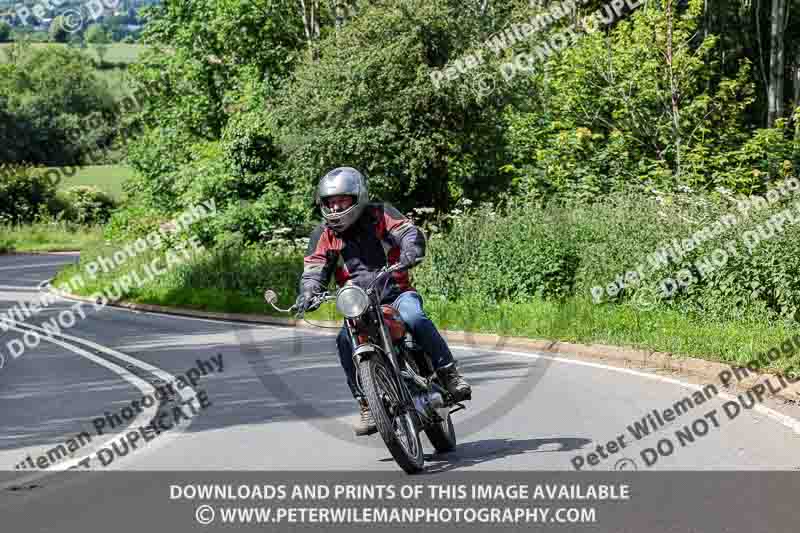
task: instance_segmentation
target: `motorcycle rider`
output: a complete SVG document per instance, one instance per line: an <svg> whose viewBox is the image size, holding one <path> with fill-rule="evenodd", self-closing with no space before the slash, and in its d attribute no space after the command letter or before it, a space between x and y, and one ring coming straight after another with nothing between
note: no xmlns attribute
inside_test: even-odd
<svg viewBox="0 0 800 533"><path fill-rule="evenodd" d="M471 399L471 387L459 373L447 344L424 311L422 298L410 284L407 270L418 264L424 258L426 243L424 235L411 221L388 203L370 203L366 178L357 170L350 167L341 167L333 170L320 179L314 200L321 210L324 220L311 234L300 283L300 293L296 302L298 312L312 311L318 307L312 300L314 295L325 290L333 273L340 288L348 280L365 290L384 266L400 262L404 268L392 274L381 304L391 304L399 313L415 340L431 357L434 368L448 391L458 401ZM342 327L337 339L338 352L351 392L359 403L361 418L353 428L358 436L374 434L377 429L366 400L357 389L353 357L353 346L346 327Z"/></svg>

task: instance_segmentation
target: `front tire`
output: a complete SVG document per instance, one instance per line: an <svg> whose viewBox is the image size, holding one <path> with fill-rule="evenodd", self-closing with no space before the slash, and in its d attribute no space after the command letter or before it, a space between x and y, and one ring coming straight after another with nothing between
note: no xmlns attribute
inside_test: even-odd
<svg viewBox="0 0 800 533"><path fill-rule="evenodd" d="M376 356L361 362L359 366L360 381L379 432L391 454L400 467L408 474L420 473L423 469L424 461L423 449L413 416L407 411L400 415L392 417L388 412L385 400L394 405L400 405L400 395L389 371L381 360Z"/></svg>

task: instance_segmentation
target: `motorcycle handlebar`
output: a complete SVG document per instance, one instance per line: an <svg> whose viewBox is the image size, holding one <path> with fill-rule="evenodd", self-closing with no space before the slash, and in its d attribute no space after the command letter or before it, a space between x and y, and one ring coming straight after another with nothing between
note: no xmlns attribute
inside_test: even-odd
<svg viewBox="0 0 800 533"><path fill-rule="evenodd" d="M270 289L265 291L264 296L265 301L270 304L273 308L282 313L286 313L291 314L297 310L297 306L293 305L287 309L282 309L276 305L277 298L277 294ZM370 285L368 289L372 289L385 275L393 273L405 267L400 263L396 263L392 265L384 267L380 270L375 278ZM314 306L318 306L328 301L335 300L336 296L325 291L314 296Z"/></svg>

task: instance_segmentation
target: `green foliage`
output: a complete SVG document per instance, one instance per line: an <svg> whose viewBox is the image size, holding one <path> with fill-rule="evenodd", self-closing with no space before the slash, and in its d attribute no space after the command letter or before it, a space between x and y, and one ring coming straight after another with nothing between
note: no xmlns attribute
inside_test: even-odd
<svg viewBox="0 0 800 533"><path fill-rule="evenodd" d="M0 21L0 43L9 42L11 39L11 34L12 28L8 23L4 21Z"/></svg>
<svg viewBox="0 0 800 533"><path fill-rule="evenodd" d="M86 42L93 44L107 44L110 42L110 38L105 30L102 25L98 24L93 24L88 27L84 38Z"/></svg>
<svg viewBox="0 0 800 533"><path fill-rule="evenodd" d="M19 224L33 221L39 212L46 211L55 201L56 191L55 186L50 179L28 167L9 164L0 164L0 223L7 224Z"/></svg>
<svg viewBox="0 0 800 533"><path fill-rule="evenodd" d="M244 78L254 80L266 90L288 75L302 45L302 26L293 4L279 0L201 0L189 3L176 0L168 0L155 8L143 38L145 43L153 45L152 52L141 57L140 62L131 69L137 88L145 87L154 105L145 112L145 122L151 126L178 127L196 137L206 140L217 140L239 100L240 81Z"/></svg>
<svg viewBox="0 0 800 533"><path fill-rule="evenodd" d="M534 100L507 110L510 124L506 133L513 161L504 168L511 174L518 193L534 198L553 198L587 201L611 192L648 186L671 190L684 186L709 191L720 185L747 194L762 187L767 177L785 176L784 160L795 166L798 148L788 131L780 126L751 135L746 124L755 96L751 64L747 58L725 68L732 76L721 76L717 57L720 41L714 34L700 38L702 3L696 0L674 14L672 69L666 60L668 17L661 6L642 7L614 26L613 31L588 34L557 56L552 57L527 80L534 85ZM671 96L678 95L674 109Z"/></svg>
<svg viewBox="0 0 800 533"><path fill-rule="evenodd" d="M11 251L22 252L70 251L80 250L95 245L102 240L102 228L94 226L79 225L50 217L44 216L32 223L18 224L6 224L0 223L0 253Z"/></svg>
<svg viewBox="0 0 800 533"><path fill-rule="evenodd" d="M64 207L63 212L63 218L81 224L93 225L106 223L116 205L115 201L106 193L92 186L72 186L58 194Z"/></svg>
<svg viewBox="0 0 800 533"><path fill-rule="evenodd" d="M89 60L79 52L63 47L47 49L34 49L18 58L14 64L0 64L0 123L0 160L54 166L74 165L87 159L92 152L107 145L113 136L115 115L113 100L106 83L97 77Z"/></svg>
<svg viewBox="0 0 800 533"><path fill-rule="evenodd" d="M430 300L469 301L484 305L541 298L565 298L592 299L592 288L612 289L603 293L601 305L630 305L641 312L643 301L654 309L671 310L713 320L792 320L800 309L800 272L796 263L800 226L787 221L779 231L770 228L766 220L785 209L794 209L795 217L800 219L794 197L742 216L732 198L683 194L667 195L652 193L648 195L609 194L599 203L541 207L531 204L500 210L487 206L450 216L450 230L432 232L426 262L414 271L414 284ZM726 215L735 215L737 224L725 226L723 231L691 249L684 246L682 257L671 256L659 267L650 257L676 240L681 243L709 227ZM685 287L678 284L683 270L693 277ZM625 275L636 270L644 277L634 282ZM697 265L709 263L715 267L702 273ZM664 285L677 289L667 298ZM625 287L613 288L617 280L623 280ZM747 245L760 236L756 246Z"/></svg>
<svg viewBox="0 0 800 533"><path fill-rule="evenodd" d="M475 199L502 190L505 176L497 171L505 150L501 136L503 99L501 93L486 99L467 86L458 84L438 89L431 80L431 69L440 67L470 47L474 37L480 36L477 19L458 2L413 0L408 2L370 5L345 27L320 42L318 59L310 58L298 66L293 82L284 87L274 111L279 146L291 163L291 172L297 182L312 182L335 166L346 164L365 171L377 197L391 200L403 209L411 206L414 198L426 198L430 206L446 208L466 194Z"/></svg>
<svg viewBox="0 0 800 533"><path fill-rule="evenodd" d="M493 303L500 301L522 301L533 296L545 298L564 296L571 293L578 265L578 255L564 213L556 209L539 210L519 207L497 212L489 204L463 214L457 210L449 232L432 234L425 263L414 272L415 285L426 293L447 300L473 299Z"/></svg>
<svg viewBox="0 0 800 533"><path fill-rule="evenodd" d="M153 231L157 231L161 223L168 221L170 216L162 211L146 206L141 203L131 203L126 204L120 209L114 211L104 229L104 237L111 242L122 242L128 240L134 240L144 236Z"/></svg>
<svg viewBox="0 0 800 533"><path fill-rule="evenodd" d="M190 136L173 128L160 127L147 130L129 146L128 156L135 173L134 177L126 183L125 190L129 197L134 197L145 206L169 212L176 212L179 208L178 194L174 187L177 174L182 165L190 161Z"/></svg>
<svg viewBox="0 0 800 533"><path fill-rule="evenodd" d="M224 158L228 167L238 175L245 175L249 173L267 172L281 165L280 154L276 147L273 135L263 113L256 111L235 115L227 125L222 136Z"/></svg>
<svg viewBox="0 0 800 533"><path fill-rule="evenodd" d="M66 43L70 37L70 33L65 28L65 22L64 17L60 15L52 19L49 29L49 38L51 42L60 43Z"/></svg>

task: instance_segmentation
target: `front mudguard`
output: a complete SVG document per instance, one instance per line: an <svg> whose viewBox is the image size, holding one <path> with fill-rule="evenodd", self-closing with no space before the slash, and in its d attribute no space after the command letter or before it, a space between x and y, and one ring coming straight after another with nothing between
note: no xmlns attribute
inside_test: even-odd
<svg viewBox="0 0 800 533"><path fill-rule="evenodd" d="M372 358L382 358L388 367L394 369L395 366L383 349L377 345L366 343L356 348L353 353L353 361L356 369L356 385L361 396L366 398L360 379L360 373L358 369L361 363ZM418 430L424 426L415 407L410 392L399 374L393 370L392 375L394 378L395 385L400 392L401 398L403 402L408 408L416 424Z"/></svg>

